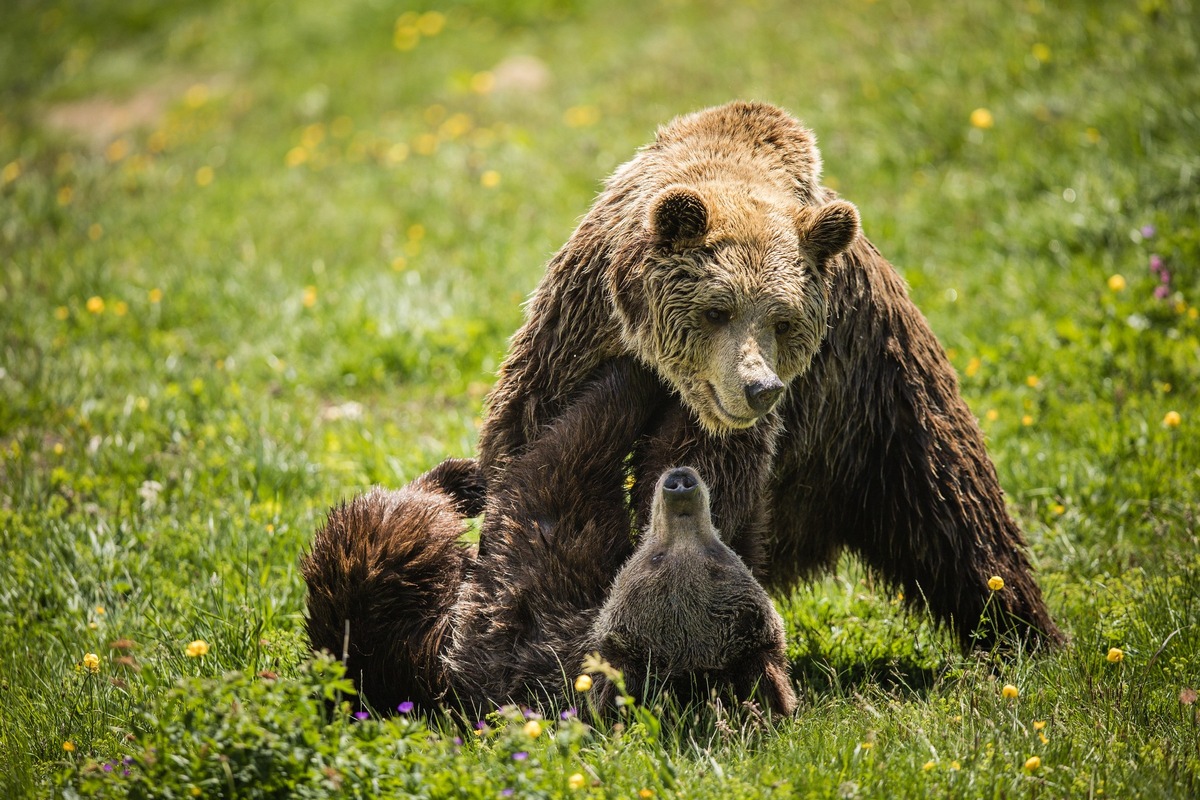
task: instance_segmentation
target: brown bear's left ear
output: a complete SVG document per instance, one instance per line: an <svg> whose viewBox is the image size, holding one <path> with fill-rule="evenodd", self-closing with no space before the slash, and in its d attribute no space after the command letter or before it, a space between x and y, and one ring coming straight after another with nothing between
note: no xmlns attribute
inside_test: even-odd
<svg viewBox="0 0 1200 800"><path fill-rule="evenodd" d="M802 245L807 247L817 262L817 268L824 271L829 261L846 250L859 234L860 219L856 207L849 202L838 200L821 206L804 206L797 215L797 229Z"/></svg>
<svg viewBox="0 0 1200 800"><path fill-rule="evenodd" d="M708 208L702 197L693 189L680 185L666 187L651 201L648 225L651 235L661 245L685 245L698 244L708 230L709 222Z"/></svg>

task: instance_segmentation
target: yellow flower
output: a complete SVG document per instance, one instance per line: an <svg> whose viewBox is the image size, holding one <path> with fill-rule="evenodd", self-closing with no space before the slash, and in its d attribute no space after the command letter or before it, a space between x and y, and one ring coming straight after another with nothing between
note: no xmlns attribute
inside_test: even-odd
<svg viewBox="0 0 1200 800"><path fill-rule="evenodd" d="M937 762L934 760L930 760L924 763L922 767L923 771L928 771L934 768Z"/></svg>
<svg viewBox="0 0 1200 800"><path fill-rule="evenodd" d="M647 788L643 788L638 793L640 798L647 799L653 797L654 793L651 789Z"/></svg>
<svg viewBox="0 0 1200 800"><path fill-rule="evenodd" d="M1182 419L1178 411L1171 410L1166 413L1163 419L1163 425L1170 428L1178 427L1181 423Z"/></svg>
<svg viewBox="0 0 1200 800"><path fill-rule="evenodd" d="M288 151L285 156L285 163L287 167L292 168L299 166L308 160L309 154L307 150L301 146L295 146Z"/></svg>
<svg viewBox="0 0 1200 800"><path fill-rule="evenodd" d="M576 678L574 685L575 691L582 693L586 693L592 688L593 682L591 677L586 674L581 674Z"/></svg>
<svg viewBox="0 0 1200 800"><path fill-rule="evenodd" d="M999 591L1003 589L1005 585L1003 578L999 576L993 576L988 579L987 585L989 589L993 591Z"/></svg>
<svg viewBox="0 0 1200 800"><path fill-rule="evenodd" d="M101 605L97 605L94 609L94 612L99 615L105 615L106 611L105 607Z"/></svg>
<svg viewBox="0 0 1200 800"><path fill-rule="evenodd" d="M416 27L421 34L428 37L436 36L443 29L446 20L445 15L440 12L434 11L429 11L420 15L416 21Z"/></svg>
<svg viewBox="0 0 1200 800"><path fill-rule="evenodd" d="M0 172L0 182L6 184L15 180L21 173L21 164L17 161L12 161L5 165L2 172Z"/></svg>
<svg viewBox="0 0 1200 800"><path fill-rule="evenodd" d="M153 288L148 293L148 298L151 303L154 304L161 302L163 295L163 291L159 288Z"/></svg>
<svg viewBox="0 0 1200 800"><path fill-rule="evenodd" d="M1005 684L1002 689L1001 695L1006 699L1016 699L1019 695L1019 690L1015 685L1009 684Z"/></svg>
<svg viewBox="0 0 1200 800"><path fill-rule="evenodd" d="M1033 726L1034 730L1039 731L1043 730L1046 726L1046 721L1034 721Z"/></svg>
<svg viewBox="0 0 1200 800"><path fill-rule="evenodd" d="M1120 274L1114 274L1108 278L1107 283L1109 289L1114 292L1120 292L1124 291L1127 285L1126 279Z"/></svg>
<svg viewBox="0 0 1200 800"><path fill-rule="evenodd" d="M1040 768L1042 762L1039 756L1031 756L1024 764L1024 769L1031 772Z"/></svg>
<svg viewBox="0 0 1200 800"><path fill-rule="evenodd" d="M539 721L535 719L532 719L525 723L524 730L525 734L531 738L536 738L542 734L542 727Z"/></svg>
<svg viewBox="0 0 1200 800"><path fill-rule="evenodd" d="M470 87L472 91L478 94L486 94L492 91L495 86L495 78L493 73L487 71L483 71L472 76L470 80Z"/></svg>
<svg viewBox="0 0 1200 800"><path fill-rule="evenodd" d="M1051 511L1056 515L1060 515L1064 514L1066 509L1064 505L1056 503L1051 506Z"/></svg>
<svg viewBox="0 0 1200 800"><path fill-rule="evenodd" d="M563 118L565 123L571 127L586 127L594 124L600 119L600 112L595 106L587 105L579 105L567 109L564 113Z"/></svg>
<svg viewBox="0 0 1200 800"><path fill-rule="evenodd" d="M195 181L198 186L203 187L207 186L212 183L214 176L214 170L211 166L205 165L196 170L195 177Z"/></svg>
<svg viewBox="0 0 1200 800"><path fill-rule="evenodd" d="M105 302L103 298L98 296L91 296L86 303L86 310L93 314L102 314L105 308Z"/></svg>
<svg viewBox="0 0 1200 800"><path fill-rule="evenodd" d="M1112 647L1108 652L1106 656L1107 661L1114 663L1117 663L1122 661L1124 657L1124 652L1120 648Z"/></svg>
<svg viewBox="0 0 1200 800"><path fill-rule="evenodd" d="M93 653L86 653L83 658L83 666L93 673L100 671L100 660L97 654Z"/></svg>
<svg viewBox="0 0 1200 800"><path fill-rule="evenodd" d="M1021 421L1023 426L1031 426L1034 422L1034 418L1030 415L1027 414L1022 417Z"/></svg>
<svg viewBox="0 0 1200 800"><path fill-rule="evenodd" d="M75 751L76 747L72 741L68 740L62 743L62 749L69 753Z"/></svg>
<svg viewBox="0 0 1200 800"><path fill-rule="evenodd" d="M992 114L988 109L980 107L972 111L970 115L970 124L975 127L981 129L989 129L993 127L994 123L994 119Z"/></svg>
<svg viewBox="0 0 1200 800"><path fill-rule="evenodd" d="M60 306L55 309L54 314L55 318L60 321L64 321L69 317L70 313L68 308L64 306Z"/></svg>
<svg viewBox="0 0 1200 800"><path fill-rule="evenodd" d="M310 285L305 287L302 301L305 308L311 308L317 303L317 290L315 286Z"/></svg>
<svg viewBox="0 0 1200 800"><path fill-rule="evenodd" d="M204 656L209 652L210 646L205 640L195 640L188 644L185 652L188 657L193 658Z"/></svg>
<svg viewBox="0 0 1200 800"><path fill-rule="evenodd" d="M950 763L949 768L954 771L958 771L962 768L960 764L956 759Z"/></svg>
<svg viewBox="0 0 1200 800"><path fill-rule="evenodd" d="M569 788L573 790L578 790L584 787L585 783L585 778L582 774L577 772L569 776L568 783Z"/></svg>
<svg viewBox="0 0 1200 800"><path fill-rule="evenodd" d="M999 417L999 412L995 409L989 409L985 414L985 419L990 422L995 422Z"/></svg>
<svg viewBox="0 0 1200 800"><path fill-rule="evenodd" d="M202 106L208 101L210 93L208 86L200 82L189 87L185 93L184 99L187 106L194 109Z"/></svg>
<svg viewBox="0 0 1200 800"><path fill-rule="evenodd" d="M1049 740L1044 733L1039 733L1038 736L1042 744L1048 744Z"/></svg>
<svg viewBox="0 0 1200 800"><path fill-rule="evenodd" d="M977 374L981 366L981 359L977 357L971 357L965 370L966 377L972 377Z"/></svg>
<svg viewBox="0 0 1200 800"><path fill-rule="evenodd" d="M480 178L481 185L482 185L486 188L493 188L499 185L501 179L500 172L493 170L488 170L483 172Z"/></svg>
<svg viewBox="0 0 1200 800"><path fill-rule="evenodd" d="M1043 43L1035 43L1032 48L1032 54L1036 60L1042 63L1048 62L1051 58L1051 52L1049 47Z"/></svg>

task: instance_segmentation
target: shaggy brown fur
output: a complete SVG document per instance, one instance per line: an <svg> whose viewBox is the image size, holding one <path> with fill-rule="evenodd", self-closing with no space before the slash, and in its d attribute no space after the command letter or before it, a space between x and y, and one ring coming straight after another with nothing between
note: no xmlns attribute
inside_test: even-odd
<svg viewBox="0 0 1200 800"><path fill-rule="evenodd" d="M473 552L458 542L465 529L464 514L478 513L475 488L480 485L476 465L472 460L450 459L398 491L375 489L331 510L325 525L317 531L301 569L307 585L308 633L312 647L346 659L347 673L376 708L393 711L398 703L409 700L429 708L446 690L444 669L439 658L448 617Z"/></svg>
<svg viewBox="0 0 1200 800"><path fill-rule="evenodd" d="M656 684L668 685L681 701L703 700L709 691L732 691L739 700L760 697L772 712L786 715L795 711L796 697L788 676L783 621L766 593L737 555L722 542L712 525L707 488L694 470L685 467L667 470L656 484L650 523L638 547L617 576L592 631L602 657L623 672L626 690L635 696L652 693ZM597 686L600 704L605 706L613 685L606 682Z"/></svg>
<svg viewBox="0 0 1200 800"><path fill-rule="evenodd" d="M1034 646L1063 639L1049 617L973 417L959 395L952 366L894 270L864 238L854 238L855 212L819 186L820 161L811 134L781 110L759 104L735 103L677 119L614 176L568 242L552 260L491 393L479 454L490 487L505 483L509 466L564 410L594 371L612 358L633 354L677 392L682 403L636 451L635 507L642 523L648 516L654 480L669 464L693 463L710 482L716 524L759 577L780 589L830 563L846 547L955 631L963 645L991 646L998 635L1013 633ZM996 618L975 637L992 573L1007 581L994 606ZM820 321L828 318L830 330L822 345ZM581 438L573 448L588 451L593 443ZM847 255L827 262L853 240ZM771 377L789 388L784 399Z"/></svg>
<svg viewBox="0 0 1200 800"><path fill-rule="evenodd" d="M534 443L510 463L505 482L495 484L486 504L479 549L460 544L466 516L480 513L483 482L473 460L450 459L397 492L376 489L332 510L302 564L308 588L309 637L314 649L346 654L349 675L374 707L386 712L407 699L427 709L443 702L473 711L487 711L499 703L554 704L562 700L566 685L578 674L584 655L597 649L590 630L613 578L633 550L632 519L625 494L626 470L622 459L669 397L653 375L630 358L610 360Z"/></svg>

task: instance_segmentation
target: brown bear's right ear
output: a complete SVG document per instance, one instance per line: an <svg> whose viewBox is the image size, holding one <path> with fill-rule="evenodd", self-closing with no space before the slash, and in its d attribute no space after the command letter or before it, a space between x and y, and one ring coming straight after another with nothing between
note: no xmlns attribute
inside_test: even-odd
<svg viewBox="0 0 1200 800"><path fill-rule="evenodd" d="M648 223L651 235L658 244L665 245L689 245L698 244L708 230L709 220L708 208L701 196L694 189L677 185L668 187L658 194L651 203Z"/></svg>
<svg viewBox="0 0 1200 800"><path fill-rule="evenodd" d="M824 272L829 261L849 248L859 233L860 221L856 207L849 202L837 200L821 206L806 206L801 209L796 218L798 234L803 245L807 246L817 263L817 268Z"/></svg>

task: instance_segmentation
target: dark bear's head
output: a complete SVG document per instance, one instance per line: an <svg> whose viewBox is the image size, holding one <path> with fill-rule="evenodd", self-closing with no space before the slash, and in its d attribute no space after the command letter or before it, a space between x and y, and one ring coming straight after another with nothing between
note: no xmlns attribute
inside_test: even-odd
<svg viewBox="0 0 1200 800"><path fill-rule="evenodd" d="M798 203L793 196L740 183L717 181L666 187L650 199L643 224L648 238L645 261L625 286L634 290L613 298L626 340L644 362L656 368L708 430L717 434L751 426L776 406L789 383L806 370L825 336L828 314L828 274L831 261L851 245L860 228L855 206L840 200L817 206Z"/></svg>
<svg viewBox="0 0 1200 800"><path fill-rule="evenodd" d="M707 698L710 690L762 691L773 712L789 713L795 708L795 696L787 676L783 621L764 590L735 552L722 541L711 520L709 491L695 469L680 467L666 470L658 480L649 524L636 550L617 575L592 630L601 656L626 674L627 689L636 694L659 684L682 697Z"/></svg>

